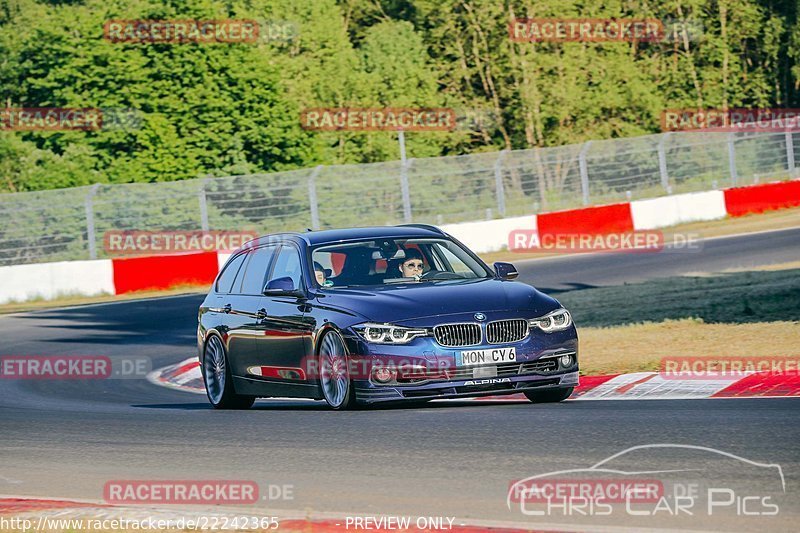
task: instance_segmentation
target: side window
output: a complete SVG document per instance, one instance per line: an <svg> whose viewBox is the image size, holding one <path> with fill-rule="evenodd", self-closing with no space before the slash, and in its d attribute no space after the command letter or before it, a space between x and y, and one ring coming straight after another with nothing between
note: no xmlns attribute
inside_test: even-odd
<svg viewBox="0 0 800 533"><path fill-rule="evenodd" d="M219 293L231 293L231 288L238 272L247 255L246 253L241 253L228 262L222 273L218 279L215 290Z"/></svg>
<svg viewBox="0 0 800 533"><path fill-rule="evenodd" d="M242 279L240 292L243 294L256 295L262 294L265 284L265 279L270 260L274 254L275 246L268 246L255 249L247 254L249 257L243 269L244 275L238 277Z"/></svg>
<svg viewBox="0 0 800 533"><path fill-rule="evenodd" d="M331 270L330 276L334 277L339 275L341 273L346 257L344 253L335 251L315 251L313 255L313 261L317 262L323 266L323 268Z"/></svg>
<svg viewBox="0 0 800 533"><path fill-rule="evenodd" d="M300 257L297 249L289 245L284 245L281 249L275 263L275 266L270 278L272 280L284 277L290 277L294 284L294 289L299 289L301 285L302 274Z"/></svg>
<svg viewBox="0 0 800 533"><path fill-rule="evenodd" d="M472 278L477 277L474 271L467 265L447 247L437 244L436 249L449 264L451 271L463 275L467 278Z"/></svg>

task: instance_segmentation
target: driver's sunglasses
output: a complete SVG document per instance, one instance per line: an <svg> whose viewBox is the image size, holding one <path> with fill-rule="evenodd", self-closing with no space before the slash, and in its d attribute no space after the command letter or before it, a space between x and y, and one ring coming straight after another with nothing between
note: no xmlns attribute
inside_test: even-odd
<svg viewBox="0 0 800 533"><path fill-rule="evenodd" d="M406 263L404 266L408 268L421 269L423 269L423 263Z"/></svg>

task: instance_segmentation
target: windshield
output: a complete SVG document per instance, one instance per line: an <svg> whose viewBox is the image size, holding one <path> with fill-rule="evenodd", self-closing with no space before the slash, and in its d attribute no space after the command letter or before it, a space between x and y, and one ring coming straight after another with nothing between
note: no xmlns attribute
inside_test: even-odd
<svg viewBox="0 0 800 533"><path fill-rule="evenodd" d="M492 274L465 250L455 243L447 239L409 239L376 239L321 246L313 250L312 256L317 284L324 287L381 286L397 283L419 283L443 280L489 278Z"/></svg>

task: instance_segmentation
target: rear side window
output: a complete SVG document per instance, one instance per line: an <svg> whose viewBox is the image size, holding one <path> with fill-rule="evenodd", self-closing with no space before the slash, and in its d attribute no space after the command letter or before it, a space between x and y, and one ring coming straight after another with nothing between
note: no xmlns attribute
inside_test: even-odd
<svg viewBox="0 0 800 533"><path fill-rule="evenodd" d="M237 277L241 279L241 287L239 292L243 294L258 295L263 293L268 266L275 250L275 246L269 246L258 248L248 253L248 258L247 262L243 268L244 274Z"/></svg>
<svg viewBox="0 0 800 533"><path fill-rule="evenodd" d="M216 286L216 292L221 293L230 293L235 278L247 254L243 253L235 257L230 261L228 263L219 277Z"/></svg>

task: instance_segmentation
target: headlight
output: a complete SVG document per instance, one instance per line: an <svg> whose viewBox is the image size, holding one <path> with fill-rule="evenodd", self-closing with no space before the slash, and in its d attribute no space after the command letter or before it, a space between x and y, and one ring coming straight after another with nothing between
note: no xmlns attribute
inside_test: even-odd
<svg viewBox="0 0 800 533"><path fill-rule="evenodd" d="M427 329L401 327L387 324L379 324L367 323L352 327L367 342L379 344L405 344L418 337L428 335Z"/></svg>
<svg viewBox="0 0 800 533"><path fill-rule="evenodd" d="M571 314L565 309L561 308L542 317L529 320L529 324L531 328L536 327L547 333L565 330L572 324Z"/></svg>

